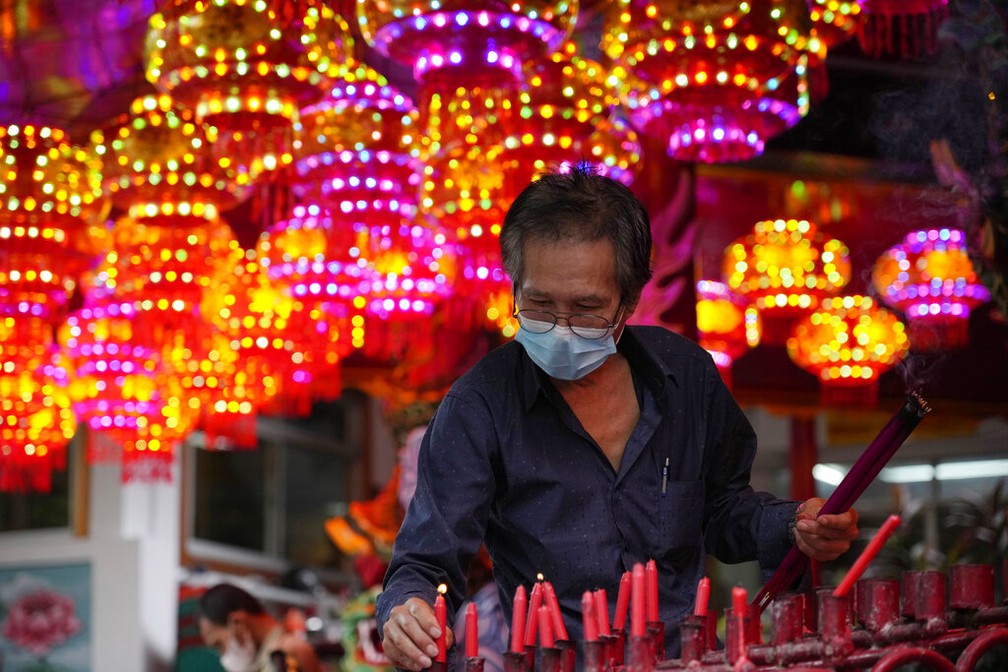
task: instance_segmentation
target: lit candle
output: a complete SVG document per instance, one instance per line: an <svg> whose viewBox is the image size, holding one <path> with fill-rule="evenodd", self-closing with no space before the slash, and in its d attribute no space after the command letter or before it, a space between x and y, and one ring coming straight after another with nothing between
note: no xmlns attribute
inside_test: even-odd
<svg viewBox="0 0 1008 672"><path fill-rule="evenodd" d="M434 607L435 615L440 632L436 642L437 646L437 654L435 658L437 662L446 662L446 649L447 635L446 614L447 610L444 595L447 589L444 583L438 586L438 594L435 600Z"/></svg>
<svg viewBox="0 0 1008 672"><path fill-rule="evenodd" d="M478 611L475 602L470 602L467 606L465 618L466 620L465 628L466 637L465 654L467 658L474 658L479 656L479 642Z"/></svg>
<svg viewBox="0 0 1008 672"><path fill-rule="evenodd" d="M535 646L538 626L538 611L542 602L542 586L541 582L542 576L539 574L539 580L532 586L530 602L526 623L525 636L525 643L526 647L531 647Z"/></svg>
<svg viewBox="0 0 1008 672"><path fill-rule="evenodd" d="M646 630L645 622L646 618L645 608L646 596L645 574L644 565L640 563L636 563L633 567L632 574L631 605L631 637L644 637Z"/></svg>
<svg viewBox="0 0 1008 672"><path fill-rule="evenodd" d="M594 592L595 610L598 626L599 634L603 636L610 636L611 632L609 618L607 595L604 588L599 588Z"/></svg>
<svg viewBox="0 0 1008 672"><path fill-rule="evenodd" d="M542 647L549 648L554 646L554 640L551 623L552 617L549 608L544 605L538 608L537 613L539 628L539 640Z"/></svg>
<svg viewBox="0 0 1008 672"><path fill-rule="evenodd" d="M562 640L568 640L568 635L553 586L550 582L546 581L543 584L543 599L544 603L549 609L552 621L552 631L556 638Z"/></svg>
<svg viewBox="0 0 1008 672"><path fill-rule="evenodd" d="M833 595L837 597L842 597L846 595L891 535L895 532L901 521L900 516L894 514L889 516L849 570L842 581L834 590Z"/></svg>
<svg viewBox="0 0 1008 672"><path fill-rule="evenodd" d="M585 591L582 596L582 617L584 632L584 641L589 642L594 642L598 640L598 620L595 611L595 600L591 591Z"/></svg>
<svg viewBox="0 0 1008 672"><path fill-rule="evenodd" d="M747 614L747 592L745 588L741 586L736 586L732 588L732 603L733 615L741 618Z"/></svg>
<svg viewBox="0 0 1008 672"><path fill-rule="evenodd" d="M619 586L613 624L613 629L619 631L625 630L625 626L629 604L632 580L631 582L632 573L628 571L622 574Z"/></svg>
<svg viewBox="0 0 1008 672"><path fill-rule="evenodd" d="M656 561L652 559L646 563L645 570L646 594L646 617L648 622L656 622L660 620L659 614L658 595L658 578Z"/></svg>
<svg viewBox="0 0 1008 672"><path fill-rule="evenodd" d="M706 615L708 607L710 592L710 581L708 577L704 576L700 580L697 587L694 611L694 615Z"/></svg>
<svg viewBox="0 0 1008 672"><path fill-rule="evenodd" d="M524 637L527 602L526 592L523 585L519 585L516 589L514 598L510 645L510 651L514 653L522 653L524 649Z"/></svg>

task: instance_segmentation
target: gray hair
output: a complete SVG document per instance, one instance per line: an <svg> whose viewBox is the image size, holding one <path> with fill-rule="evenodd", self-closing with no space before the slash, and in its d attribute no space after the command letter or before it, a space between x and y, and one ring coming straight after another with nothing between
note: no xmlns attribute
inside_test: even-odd
<svg viewBox="0 0 1008 672"><path fill-rule="evenodd" d="M503 265L516 287L522 281L524 270L524 245L529 239L554 242L565 240L590 242L605 239L613 243L616 256L616 278L624 305L635 305L652 274L650 262L652 243L649 216L644 206L626 185L597 172L590 164L582 163L567 169L552 169L541 174L515 198L504 219L500 239Z"/></svg>

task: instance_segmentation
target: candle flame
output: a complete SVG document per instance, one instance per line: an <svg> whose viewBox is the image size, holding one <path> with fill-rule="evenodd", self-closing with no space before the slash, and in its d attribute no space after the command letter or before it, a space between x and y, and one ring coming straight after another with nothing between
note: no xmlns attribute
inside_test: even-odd
<svg viewBox="0 0 1008 672"><path fill-rule="evenodd" d="M544 580L544 575L540 572L541 573L537 573L536 577L537 581L541 582L542 581Z"/></svg>
<svg viewBox="0 0 1008 672"><path fill-rule="evenodd" d="M442 595L446 594L447 590L447 588L446 584L442 583L440 584L439 584L437 588L437 592L441 595Z"/></svg>

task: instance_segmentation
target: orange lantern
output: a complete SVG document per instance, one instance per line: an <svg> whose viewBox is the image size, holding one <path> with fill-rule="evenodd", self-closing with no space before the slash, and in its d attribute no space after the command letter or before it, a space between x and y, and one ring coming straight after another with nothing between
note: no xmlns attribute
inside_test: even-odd
<svg viewBox="0 0 1008 672"><path fill-rule="evenodd" d="M829 49L853 38L866 19L865 5L868 0L807 0L815 34Z"/></svg>
<svg viewBox="0 0 1008 672"><path fill-rule="evenodd" d="M347 65L353 50L348 24L321 0L215 0L166 0L148 21L146 78L163 92L194 111L198 119L218 128L218 140L213 144L215 159L253 177L291 162L294 137L293 129L299 109L322 98L331 78Z"/></svg>
<svg viewBox="0 0 1008 672"><path fill-rule="evenodd" d="M722 274L729 288L746 298L760 311L764 319L764 342L783 344L791 321L815 308L824 297L835 294L849 282L851 271L848 248L840 240L824 235L808 220L778 219L757 222L752 233L735 241L725 249L722 262Z"/></svg>
<svg viewBox="0 0 1008 672"><path fill-rule="evenodd" d="M226 209L246 199L253 184L250 176L216 160L211 146L217 141L218 128L198 122L193 111L178 104L167 94L142 96L133 100L129 110L102 128L92 132L91 141L96 153L103 158L102 187L117 206L137 217L150 210L159 211L163 206L174 212L214 218L218 209Z"/></svg>
<svg viewBox="0 0 1008 672"><path fill-rule="evenodd" d="M904 313L908 322L913 347L928 351L941 346L962 347L968 343L968 322L971 309L989 300L990 292L979 280L966 246L965 233L960 229L940 228L912 232L906 235L903 242L890 248L876 260L872 274L872 284L884 302Z"/></svg>
<svg viewBox="0 0 1008 672"><path fill-rule="evenodd" d="M665 4L638 0L622 0L607 14L601 46L613 62L611 79L620 86L619 94L633 124L640 130L666 143L671 157L710 163L744 160L761 154L766 140L794 125L806 112L804 69L813 63L798 63L801 56L818 61L825 57L825 48L813 34L805 0L777 0L749 7L749 3L697 3L701 21L689 13L673 14Z"/></svg>
<svg viewBox="0 0 1008 672"><path fill-rule="evenodd" d="M726 383L731 384L731 366L735 359L760 343L762 323L759 311L747 304L745 299L730 291L725 283L711 280L699 280L696 285L697 299L696 309L698 341L711 355Z"/></svg>
<svg viewBox="0 0 1008 672"><path fill-rule="evenodd" d="M55 315L65 303L68 294L75 286L75 274L87 267L90 239L85 233L88 226L101 220L107 211L108 203L102 198L100 162L93 154L71 143L62 129L29 125L0 126L0 248L0 305L12 311L38 316Z"/></svg>
<svg viewBox="0 0 1008 672"><path fill-rule="evenodd" d="M819 380L824 400L828 403L873 403L877 400L879 376L900 362L909 350L909 340L903 323L892 313L875 305L870 297L850 295L824 299L817 310L797 321L787 342L788 356L801 368L815 375Z"/></svg>

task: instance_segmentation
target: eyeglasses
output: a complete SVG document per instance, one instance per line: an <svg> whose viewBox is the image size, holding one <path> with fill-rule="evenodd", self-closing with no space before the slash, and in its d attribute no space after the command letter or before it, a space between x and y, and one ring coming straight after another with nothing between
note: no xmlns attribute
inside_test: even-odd
<svg viewBox="0 0 1008 672"><path fill-rule="evenodd" d="M599 315L585 314L560 315L547 311L529 309L517 310L514 314L517 318L522 328L532 333L547 333L557 326L559 320L563 320L573 333L583 338L592 340L604 338L615 328L620 314L620 307L612 321Z"/></svg>

